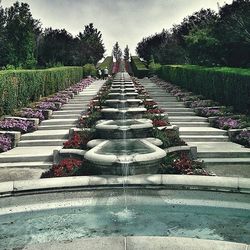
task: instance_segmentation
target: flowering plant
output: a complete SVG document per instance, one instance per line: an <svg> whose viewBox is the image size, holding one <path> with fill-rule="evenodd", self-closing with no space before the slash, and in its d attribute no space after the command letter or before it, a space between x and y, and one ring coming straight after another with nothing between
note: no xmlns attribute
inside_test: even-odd
<svg viewBox="0 0 250 250"><path fill-rule="evenodd" d="M150 114L160 114L164 113L164 110L156 108L157 109L149 109L146 111Z"/></svg>
<svg viewBox="0 0 250 250"><path fill-rule="evenodd" d="M55 104L56 103L50 102L41 102L37 104L36 107L36 108L44 110L45 109L53 110L54 111L58 110L58 109Z"/></svg>
<svg viewBox="0 0 250 250"><path fill-rule="evenodd" d="M77 174L83 164L83 161L77 159L71 158L67 158L60 161L59 164L54 164L51 169L42 174L41 178L58 177L64 177L73 176Z"/></svg>
<svg viewBox="0 0 250 250"><path fill-rule="evenodd" d="M157 107L157 103L154 101L144 101L144 105L146 109L152 109Z"/></svg>
<svg viewBox="0 0 250 250"><path fill-rule="evenodd" d="M0 134L0 152L5 152L11 149L12 149L13 145L13 137L11 135L6 133L7 134Z"/></svg>
<svg viewBox="0 0 250 250"><path fill-rule="evenodd" d="M25 133L34 131L35 129L35 127L34 122L26 120L21 119L9 118L5 118L4 120L0 121L0 129L7 131L20 131L21 133Z"/></svg>
<svg viewBox="0 0 250 250"><path fill-rule="evenodd" d="M45 118L42 110L29 108L24 108L20 113L19 115L22 117L31 118L38 118L40 122L44 120Z"/></svg>
<svg viewBox="0 0 250 250"><path fill-rule="evenodd" d="M170 125L169 122L165 121L167 120L159 119L154 119L153 122L153 126L158 127L166 126Z"/></svg>
<svg viewBox="0 0 250 250"><path fill-rule="evenodd" d="M236 142L240 144L245 146L246 147L250 148L250 131L246 130L241 131L237 136L236 135L235 142Z"/></svg>
<svg viewBox="0 0 250 250"><path fill-rule="evenodd" d="M228 117L218 117L214 122L214 124L213 125L218 128L226 130L231 129L237 129L242 127L241 123L239 119L236 119Z"/></svg>
<svg viewBox="0 0 250 250"><path fill-rule="evenodd" d="M74 132L73 137L64 143L64 148L84 149L88 148L87 147L87 143L93 138L93 134L91 132L87 131L83 131L81 132Z"/></svg>

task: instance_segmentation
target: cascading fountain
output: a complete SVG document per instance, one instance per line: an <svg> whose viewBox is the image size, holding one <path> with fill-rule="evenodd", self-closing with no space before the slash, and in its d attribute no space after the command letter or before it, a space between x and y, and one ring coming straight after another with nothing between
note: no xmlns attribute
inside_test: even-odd
<svg viewBox="0 0 250 250"><path fill-rule="evenodd" d="M152 174L157 173L161 159L166 156L165 151L158 147L162 143L156 139L152 140L152 130L153 126L151 120L142 118L146 111L146 110L142 105L142 100L138 99L138 94L130 77L127 72L120 72L115 77L112 83L108 97L101 111L103 120L100 120L96 125L97 134L101 140L90 141L88 145L92 148L85 155L85 159L91 162L93 166L99 174L128 175L151 173ZM129 98L133 95L133 99Z"/></svg>

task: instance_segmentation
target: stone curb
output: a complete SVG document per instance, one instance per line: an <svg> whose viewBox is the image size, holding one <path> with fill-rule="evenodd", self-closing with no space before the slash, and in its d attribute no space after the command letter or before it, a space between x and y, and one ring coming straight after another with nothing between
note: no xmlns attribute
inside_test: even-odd
<svg viewBox="0 0 250 250"><path fill-rule="evenodd" d="M160 175L156 174L154 175L137 175L125 177L119 176L93 176L71 177L52 178L33 180L13 181L0 183L0 196L9 196L24 192L48 192L49 190L53 191L65 189L90 188L99 188L122 187L124 183L129 186L135 186L148 187L172 189L185 189L209 191L222 191L240 193L250 193L250 178L230 177L199 176L169 175Z"/></svg>
<svg viewBox="0 0 250 250"><path fill-rule="evenodd" d="M54 242L32 245L24 247L25 250L58 250L65 249L69 250L74 249L97 250L101 249L106 250L112 249L121 250L137 250L141 249L154 250L156 249L161 250L202 250L245 250L250 249L250 245L239 243L225 241L211 240L207 240L191 238L177 237L169 237L135 236L130 236L128 237L105 237L87 238L77 239L70 241Z"/></svg>

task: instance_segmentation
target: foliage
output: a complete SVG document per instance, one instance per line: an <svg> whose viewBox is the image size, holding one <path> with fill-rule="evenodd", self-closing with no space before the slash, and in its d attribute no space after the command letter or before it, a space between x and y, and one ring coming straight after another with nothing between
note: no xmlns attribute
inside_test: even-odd
<svg viewBox="0 0 250 250"><path fill-rule="evenodd" d="M109 57L106 57L102 63L98 66L98 69L104 70L106 68L110 69L109 70L109 72L111 72L113 61L112 57L111 56L107 56Z"/></svg>
<svg viewBox="0 0 250 250"><path fill-rule="evenodd" d="M139 57L135 56L132 56L131 59L131 66L134 73L138 78L142 78L148 75L149 71L145 64L141 61Z"/></svg>
<svg viewBox="0 0 250 250"><path fill-rule="evenodd" d="M139 57L149 62L153 56L156 63L165 64L195 64L207 66L249 67L250 63L249 59L250 49L250 0L233 0L232 4L226 4L219 8L219 13L216 13L210 9L202 9L184 18L180 24L175 25L169 31L165 30L159 33L143 38L137 45L136 51Z"/></svg>
<svg viewBox="0 0 250 250"><path fill-rule="evenodd" d="M54 164L51 169L42 174L41 178L45 178L62 177L75 176L80 169L83 165L84 162L80 160L72 158L67 158L60 161L59 164Z"/></svg>
<svg viewBox="0 0 250 250"><path fill-rule="evenodd" d="M6 118L4 120L0 121L0 128L1 130L10 131L18 131L22 133L26 133L31 132L35 130L35 127L34 122L22 119Z"/></svg>
<svg viewBox="0 0 250 250"><path fill-rule="evenodd" d="M15 67L20 66L27 68L33 68L36 64L36 57L37 59L36 50L36 42L38 37L41 32L40 26L40 22L32 17L28 4L24 3L15 2L11 7L4 10L0 6L0 51L1 53L0 66L4 66L8 64L14 65Z"/></svg>
<svg viewBox="0 0 250 250"><path fill-rule="evenodd" d="M120 62L122 57L122 52L118 43L117 41L113 47L112 54L113 56L116 60L116 62Z"/></svg>
<svg viewBox="0 0 250 250"><path fill-rule="evenodd" d="M6 133L4 134L0 134L0 153L3 152L5 152L11 149L12 149L13 145L13 138L10 134Z"/></svg>
<svg viewBox="0 0 250 250"><path fill-rule="evenodd" d="M129 61L130 55L128 46L127 44L124 50L124 61L127 62Z"/></svg>
<svg viewBox="0 0 250 250"><path fill-rule="evenodd" d="M241 131L237 136L236 135L235 142L236 142L240 144L245 146L246 147L250 148L250 131L246 130Z"/></svg>
<svg viewBox="0 0 250 250"><path fill-rule="evenodd" d="M83 76L83 71L82 67L62 67L60 68L55 68L43 70L29 70L7 71L0 71L0 115L7 114L11 113L14 109L19 109L25 106L31 102L38 101L41 96L47 96L61 90L65 89L74 83L80 80Z"/></svg>
<svg viewBox="0 0 250 250"><path fill-rule="evenodd" d="M203 67L191 65L176 65L174 66L162 66L162 67L159 73L160 77L166 80L179 85L184 88L199 94L203 95L207 98L212 99L221 103L228 106L233 106L236 111L250 113L250 87L249 83L250 77L250 69L242 69L222 67Z"/></svg>
<svg viewBox="0 0 250 250"><path fill-rule="evenodd" d="M86 76L96 76L97 73L96 70L95 66L92 64L87 64L83 66L83 74Z"/></svg>

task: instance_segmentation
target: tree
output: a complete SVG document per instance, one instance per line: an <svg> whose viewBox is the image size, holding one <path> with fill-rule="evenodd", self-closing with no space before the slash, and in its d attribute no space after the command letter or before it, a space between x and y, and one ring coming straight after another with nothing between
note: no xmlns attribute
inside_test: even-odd
<svg viewBox="0 0 250 250"><path fill-rule="evenodd" d="M5 12L1 5L0 4L0 56L0 66L5 66L7 63L7 55L6 44L5 29L6 17ZM1 4L1 0L0 3Z"/></svg>
<svg viewBox="0 0 250 250"><path fill-rule="evenodd" d="M112 54L114 58L115 58L117 62L120 62L121 61L122 53L122 52L118 43L117 41L113 47Z"/></svg>
<svg viewBox="0 0 250 250"><path fill-rule="evenodd" d="M45 29L45 31L41 39L39 49L39 64L41 65L54 66L58 64L65 65L73 65L73 54L72 50L73 46L77 44L74 40L73 36L64 29L60 30L56 29L56 30L49 28L50 29Z"/></svg>
<svg viewBox="0 0 250 250"><path fill-rule="evenodd" d="M127 44L124 50L124 59L125 61L129 61L129 57L130 58L128 45Z"/></svg>
<svg viewBox="0 0 250 250"><path fill-rule="evenodd" d="M41 31L40 26L40 22L32 17L28 4L16 2L11 7L6 10L6 18L5 35L7 42L6 46L7 52L7 57L8 63L15 66L32 67L36 65L36 39Z"/></svg>
<svg viewBox="0 0 250 250"><path fill-rule="evenodd" d="M78 36L79 44L79 63L82 65L88 63L98 64L97 63L98 61L103 58L105 51L104 45L102 40L102 36L101 32L94 28L93 23L89 23L91 24L85 26L83 33L80 32Z"/></svg>

